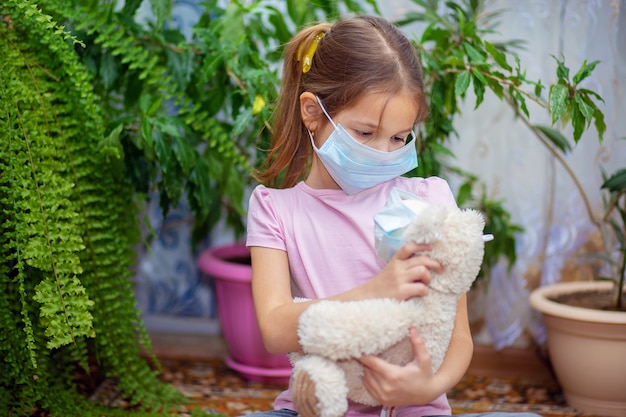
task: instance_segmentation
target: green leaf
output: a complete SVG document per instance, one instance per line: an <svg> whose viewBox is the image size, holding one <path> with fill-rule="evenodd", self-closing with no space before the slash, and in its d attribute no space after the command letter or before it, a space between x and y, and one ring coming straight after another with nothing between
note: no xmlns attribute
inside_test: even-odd
<svg viewBox="0 0 626 417"><path fill-rule="evenodd" d="M478 50L468 42L463 42L463 46L468 56L470 61L474 64L484 64L485 62L485 57L483 53Z"/></svg>
<svg viewBox="0 0 626 417"><path fill-rule="evenodd" d="M553 55L551 56L556 60L557 64L557 76L559 80L567 83L569 80L569 68L566 67L563 61L558 59Z"/></svg>
<svg viewBox="0 0 626 417"><path fill-rule="evenodd" d="M150 117L145 117L142 119L141 132L141 136L143 140L148 146L150 148L154 148L153 129L153 123ZM139 148L142 149L145 147L139 142Z"/></svg>
<svg viewBox="0 0 626 417"><path fill-rule="evenodd" d="M574 84L578 84L592 73L595 68L595 67L601 62L597 60L587 64L587 61L585 60L582 65L578 72L575 75L573 79Z"/></svg>
<svg viewBox="0 0 626 417"><path fill-rule="evenodd" d="M469 71L464 71L457 75L455 82L455 96L463 96L468 88L471 80L471 76Z"/></svg>
<svg viewBox="0 0 626 417"><path fill-rule="evenodd" d="M542 84L541 80L538 80L535 84L534 93L537 97L541 96L542 91L544 87Z"/></svg>
<svg viewBox="0 0 626 417"><path fill-rule="evenodd" d="M581 88L577 90L587 96L592 96L599 101L604 103L604 99L596 92L588 89Z"/></svg>
<svg viewBox="0 0 626 417"><path fill-rule="evenodd" d="M457 200L457 204L461 207L465 205L466 203L470 198L472 194L472 185L469 183L464 183L459 189L456 199Z"/></svg>
<svg viewBox="0 0 626 417"><path fill-rule="evenodd" d="M113 86L119 76L119 67L116 59L112 54L108 53L104 53L102 56L100 61L99 74L102 80L104 86L106 90L110 90Z"/></svg>
<svg viewBox="0 0 626 417"><path fill-rule="evenodd" d="M283 12L272 6L267 6L267 8L270 12L268 20L273 25L274 29L274 37L278 40L280 44L285 44L291 39L292 35L289 29L285 20Z"/></svg>
<svg viewBox="0 0 626 417"><path fill-rule="evenodd" d="M287 0L287 10L289 15L295 24L299 26L305 23L308 12L309 7L308 3L300 0Z"/></svg>
<svg viewBox="0 0 626 417"><path fill-rule="evenodd" d="M488 80L485 77L478 69L474 68L472 68L472 72L473 76L477 79L484 85L488 84Z"/></svg>
<svg viewBox="0 0 626 417"><path fill-rule="evenodd" d="M512 69L506 60L506 55L502 52L497 49L493 44L485 40L484 43L486 51L492 56L497 64L504 69L511 71Z"/></svg>
<svg viewBox="0 0 626 417"><path fill-rule="evenodd" d="M618 192L626 191L626 168L622 168L610 176L601 186L601 188L606 189L610 192Z"/></svg>
<svg viewBox="0 0 626 417"><path fill-rule="evenodd" d="M133 18L137 10L141 4L143 0L125 0L123 10L122 8L122 13L127 16L131 18Z"/></svg>
<svg viewBox="0 0 626 417"><path fill-rule="evenodd" d="M594 125L597 131L599 140L601 144L603 140L603 136L606 130L606 125L604 120L604 116L603 112L596 108L594 112Z"/></svg>
<svg viewBox="0 0 626 417"><path fill-rule="evenodd" d="M120 140L120 135L124 128L124 124L120 124L116 127L100 142L98 147L101 151L118 159L123 155L123 149Z"/></svg>
<svg viewBox="0 0 626 417"><path fill-rule="evenodd" d="M210 170L206 160L204 158L200 158L189 176L190 182L194 183L193 194L187 197L195 199L197 206L201 211L202 217L206 217L214 199L214 193L212 189L210 180L211 176Z"/></svg>
<svg viewBox="0 0 626 417"><path fill-rule="evenodd" d="M181 198L183 190L183 179L179 166L175 164L171 164L167 171L163 170L162 174L161 185L165 190L167 195L167 200L175 205L177 205Z"/></svg>
<svg viewBox="0 0 626 417"><path fill-rule="evenodd" d="M167 142L166 138L162 131L156 127L152 131L152 136L154 140L154 146L159 163L161 167L162 172L167 174L175 169L174 160L175 160L172 156L171 149Z"/></svg>
<svg viewBox="0 0 626 417"><path fill-rule="evenodd" d="M474 91L476 98L475 108L478 108L483 101L484 100L485 84L482 80L486 81L484 77L482 77L482 74L478 73L481 77L475 77L473 80ZM473 70L474 75L476 75L476 70Z"/></svg>
<svg viewBox="0 0 626 417"><path fill-rule="evenodd" d="M173 147L174 153L179 163L184 175L187 177L189 176L196 163L197 157L197 151L190 146L186 139L178 135L173 137Z"/></svg>
<svg viewBox="0 0 626 417"><path fill-rule="evenodd" d="M173 79L181 90L184 90L187 86L195 69L195 55L192 51L180 52L176 52L166 48L167 62L168 66L172 75Z"/></svg>
<svg viewBox="0 0 626 417"><path fill-rule="evenodd" d="M568 100L569 92L567 86L559 83L552 86L550 90L549 97L549 110L552 116L552 122L553 124L564 114L567 109L568 105Z"/></svg>
<svg viewBox="0 0 626 417"><path fill-rule="evenodd" d="M234 122L233 127L231 134L233 136L239 136L251 125L253 118L252 112L252 108L245 108L237 117Z"/></svg>
<svg viewBox="0 0 626 417"><path fill-rule="evenodd" d="M515 97L515 102L516 104L521 110L526 117L529 117L529 113L528 109L526 105L526 101L524 97L519 91L515 91L513 94L514 99Z"/></svg>
<svg viewBox="0 0 626 417"><path fill-rule="evenodd" d="M541 131L552 144L560 150L565 153L571 151L572 147L566 137L559 131L551 127L540 125L532 125L537 129Z"/></svg>
<svg viewBox="0 0 626 417"><path fill-rule="evenodd" d="M464 68L465 64L464 60L457 56L451 55L450 55L444 59L441 63L443 66L448 67L453 67Z"/></svg>
<svg viewBox="0 0 626 417"><path fill-rule="evenodd" d="M575 102L574 106L577 106L584 117L588 125L591 121L594 113L594 107L590 106L585 100L583 96L582 96L580 92L576 91L574 95L574 102Z"/></svg>
<svg viewBox="0 0 626 417"><path fill-rule="evenodd" d="M148 94L142 94L139 98L139 107L142 113L146 115L152 115L151 111L150 110L153 104L152 97L152 95Z"/></svg>
<svg viewBox="0 0 626 417"><path fill-rule="evenodd" d="M220 40L224 48L228 51L235 51L243 39L246 39L246 29L241 9L237 2L229 2L224 16L221 22Z"/></svg>
<svg viewBox="0 0 626 417"><path fill-rule="evenodd" d="M574 129L573 134L574 142L578 143L585 129L586 121L579 107L575 106L572 110L572 125Z"/></svg>
<svg viewBox="0 0 626 417"><path fill-rule="evenodd" d="M489 85L490 88L495 95L501 100L504 98L504 88L499 82L492 80L490 80Z"/></svg>
<svg viewBox="0 0 626 417"><path fill-rule="evenodd" d="M84 288L76 277L65 277L57 276L56 279L50 278L42 281L37 285L33 299L40 303L40 318L46 329L45 334L49 338L47 345L51 350L74 342L76 338L84 336L91 337L95 336L92 325L93 318L89 310L95 303L87 297Z"/></svg>
<svg viewBox="0 0 626 417"><path fill-rule="evenodd" d="M157 30L161 30L169 17L172 6L172 0L149 0L156 21L155 26Z"/></svg>

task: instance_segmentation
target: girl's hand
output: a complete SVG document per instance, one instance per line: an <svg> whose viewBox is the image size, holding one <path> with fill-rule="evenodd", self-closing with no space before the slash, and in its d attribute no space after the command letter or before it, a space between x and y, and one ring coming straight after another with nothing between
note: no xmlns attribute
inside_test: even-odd
<svg viewBox="0 0 626 417"><path fill-rule="evenodd" d="M416 296L423 296L429 291L427 287L432 278L432 272L440 274L443 272L443 266L437 261L422 253L431 249L430 245L409 242L403 245L378 275L368 282L371 287L372 292L376 297L387 298L394 298L400 300L404 300Z"/></svg>
<svg viewBox="0 0 626 417"><path fill-rule="evenodd" d="M426 349L423 341L416 330L412 328L409 335L414 354L414 360L403 366L394 365L374 356L364 356L358 360L364 365L363 384L373 398L385 406L420 405L430 403L446 391L442 388L438 388L432 369L430 356Z"/></svg>

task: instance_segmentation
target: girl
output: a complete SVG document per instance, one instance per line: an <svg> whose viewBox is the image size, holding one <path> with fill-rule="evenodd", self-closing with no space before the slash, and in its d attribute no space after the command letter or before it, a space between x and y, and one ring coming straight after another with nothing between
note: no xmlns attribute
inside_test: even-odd
<svg viewBox="0 0 626 417"><path fill-rule="evenodd" d="M361 16L329 24L319 24L303 30L286 46L282 89L278 98L271 148L257 180L272 186L281 185L280 189L258 186L250 197L247 237L252 259L252 287L258 321L267 351L274 353L298 351L297 327L299 315L313 302L293 303L293 298L351 300L384 297L400 299L426 295L432 272L441 273L444 267L422 253L428 246L407 242L386 265L375 255L373 215L384 206L391 190L396 186L434 203L456 205L454 197L447 183L439 178L406 178L401 175L417 167L417 155L412 133L416 124L424 120L427 110L420 65L414 49L408 40L398 29L382 18ZM458 304L454 332L443 364L436 375L432 373L429 356L419 335L411 330L410 337L415 355L414 361L403 367L395 366L375 357L361 358L365 367L364 384L373 397L401 416L449 415L451 410L444 394L460 380L469 366L473 349L467 314L466 299L463 295ZM267 411L267 415L294 416L305 408L315 410L315 404L295 404L288 389L275 400L275 411ZM382 408L350 403L347 416L379 416Z"/></svg>

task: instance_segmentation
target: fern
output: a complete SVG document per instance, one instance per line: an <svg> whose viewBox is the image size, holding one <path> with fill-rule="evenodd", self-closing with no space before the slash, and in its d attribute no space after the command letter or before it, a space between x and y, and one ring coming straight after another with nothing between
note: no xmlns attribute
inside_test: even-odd
<svg viewBox="0 0 626 417"><path fill-rule="evenodd" d="M89 73L75 55L73 46L77 41L28 0L7 0L0 7L0 53L3 57L0 66L0 205L3 232L0 236L0 353L4 359L0 364L0 407L12 416L31 415L35 409L47 410L52 416L102 415L102 407L90 403L78 393L73 371L78 365L87 370L92 351L104 376L118 377L124 394L135 404L157 411L182 400L173 388L158 381L157 374L140 355L141 345L150 351L150 341L136 311L133 289L129 279L135 255L132 249L140 235L137 222L137 205L133 188L124 175L121 155L115 155L106 144L105 125L98 99L93 92Z"/></svg>

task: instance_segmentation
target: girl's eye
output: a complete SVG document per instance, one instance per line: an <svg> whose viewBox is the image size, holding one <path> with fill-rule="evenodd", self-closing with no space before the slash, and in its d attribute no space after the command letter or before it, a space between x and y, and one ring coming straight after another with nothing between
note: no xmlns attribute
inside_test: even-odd
<svg viewBox="0 0 626 417"><path fill-rule="evenodd" d="M391 137L394 142L399 142L406 143L406 142L408 138L406 138L398 136Z"/></svg>
<svg viewBox="0 0 626 417"><path fill-rule="evenodd" d="M356 130L355 131L357 135L357 136L361 137L366 138L372 135L372 133L370 132L368 132Z"/></svg>

